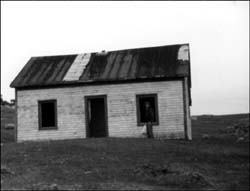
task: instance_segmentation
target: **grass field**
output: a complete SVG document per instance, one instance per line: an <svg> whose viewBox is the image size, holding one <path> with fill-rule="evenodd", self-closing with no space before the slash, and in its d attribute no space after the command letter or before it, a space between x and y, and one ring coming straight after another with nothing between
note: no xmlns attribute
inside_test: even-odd
<svg viewBox="0 0 250 191"><path fill-rule="evenodd" d="M14 140L14 131L12 130L13 131L7 130L4 129L5 125L9 123L13 123L14 125L15 121L15 109L13 108L8 107L4 106L2 107L1 105L1 142L5 142L3 143L9 142L13 142Z"/></svg>
<svg viewBox="0 0 250 191"><path fill-rule="evenodd" d="M63 189L128 189L132 190L139 189L170 189L195 189L204 190L211 189L236 190L249 189L249 142L237 142L235 137L225 132L226 127L236 120L248 117L248 114L240 115L205 117L201 117L197 120L193 121L193 141L177 140L138 139L126 138L122 139L114 138L106 138L41 142L26 142L17 144L10 141L14 139L9 137L11 130L5 130L1 127L1 142L5 142L1 148L1 167L6 168L10 173L1 173L1 189L33 189L33 190L58 188ZM203 133L210 136L206 139L202 138ZM7 136L4 135L9 131Z"/></svg>

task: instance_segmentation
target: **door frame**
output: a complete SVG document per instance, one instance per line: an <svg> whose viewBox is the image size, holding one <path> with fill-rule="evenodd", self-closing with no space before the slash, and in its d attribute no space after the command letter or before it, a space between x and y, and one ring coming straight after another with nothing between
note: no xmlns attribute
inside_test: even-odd
<svg viewBox="0 0 250 191"><path fill-rule="evenodd" d="M98 98L103 98L104 102L104 106L105 118L105 130L106 136L104 137L108 137L109 136L108 129L108 115L107 111L108 113L107 104L107 95L96 95L92 96L84 96L85 104L85 120L86 138L90 138L89 119L88 121L89 117L88 101L90 100Z"/></svg>

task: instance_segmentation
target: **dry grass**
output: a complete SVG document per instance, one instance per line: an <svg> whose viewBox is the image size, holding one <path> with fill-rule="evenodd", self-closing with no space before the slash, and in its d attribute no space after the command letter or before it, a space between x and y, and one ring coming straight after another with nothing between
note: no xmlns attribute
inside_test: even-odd
<svg viewBox="0 0 250 191"><path fill-rule="evenodd" d="M138 189L149 190L162 189L166 190L181 189L197 189L201 190L214 189L232 190L249 189L249 143L244 142L238 143L235 137L224 133L224 129L229 125L232 117L223 116L223 118L201 119L193 121L194 140L190 141L180 140L132 139L105 138L77 140L70 140L43 142L7 143L2 146L1 151L1 164L12 173L7 173L1 174L2 189L31 189L35 190L50 189L125 189L134 190ZM209 135L208 139L201 139L204 133Z"/></svg>

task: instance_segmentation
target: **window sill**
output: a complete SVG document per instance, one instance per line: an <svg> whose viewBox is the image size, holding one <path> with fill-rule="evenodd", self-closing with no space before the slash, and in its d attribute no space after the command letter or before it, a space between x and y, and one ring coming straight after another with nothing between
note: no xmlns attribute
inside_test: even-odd
<svg viewBox="0 0 250 191"><path fill-rule="evenodd" d="M56 127L42 127L38 129L40 130L38 131L49 130L58 130L58 128Z"/></svg>
<svg viewBox="0 0 250 191"><path fill-rule="evenodd" d="M158 122L157 122L150 123L154 126L158 126L160 124ZM146 123L138 123L137 126L142 126L146 125Z"/></svg>

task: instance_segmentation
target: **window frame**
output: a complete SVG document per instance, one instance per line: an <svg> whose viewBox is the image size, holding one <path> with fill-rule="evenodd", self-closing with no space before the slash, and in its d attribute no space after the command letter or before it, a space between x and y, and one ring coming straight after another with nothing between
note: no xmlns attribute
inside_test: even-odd
<svg viewBox="0 0 250 191"><path fill-rule="evenodd" d="M141 114L140 107L139 103L140 105L139 99L142 98L152 97L154 98L155 110L155 116L156 122L153 122L152 125L159 125L159 119L158 104L158 98L157 94L136 94L136 104L137 120L137 126L142 126L146 124L145 122L141 122Z"/></svg>
<svg viewBox="0 0 250 191"><path fill-rule="evenodd" d="M56 130L58 129L57 120L57 100L55 99L52 99L48 100L38 100L38 116L39 126L38 130ZM42 104L44 103L53 103L54 105L55 122L55 126L46 127L42 127Z"/></svg>

